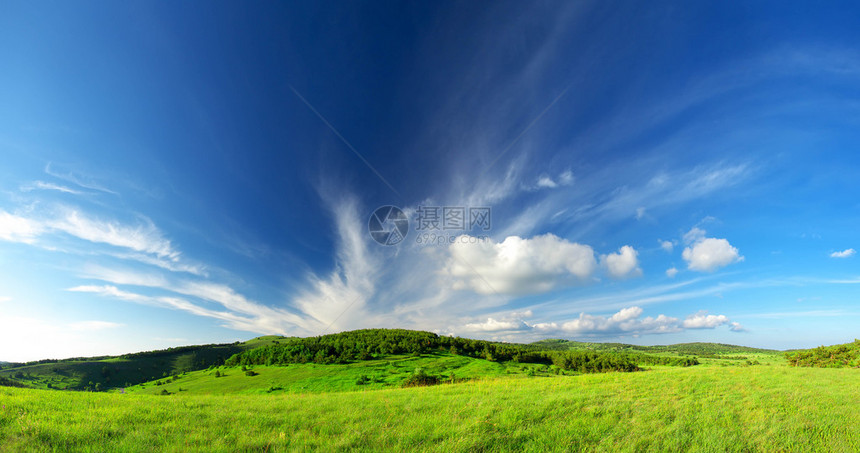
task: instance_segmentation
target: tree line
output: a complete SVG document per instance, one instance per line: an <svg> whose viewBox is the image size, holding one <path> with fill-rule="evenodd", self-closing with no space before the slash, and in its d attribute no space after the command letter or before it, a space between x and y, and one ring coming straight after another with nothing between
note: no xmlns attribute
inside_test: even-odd
<svg viewBox="0 0 860 453"><path fill-rule="evenodd" d="M226 360L225 366L284 365L295 363L337 364L378 358L394 354L410 354L417 355L438 352L444 352L499 362L512 361L516 362L555 365L565 370L584 372L633 371L639 369L634 359L623 355L589 351L543 351L524 345L500 343L456 337L440 336L432 332L397 329L366 329L321 336L285 340L278 343L240 352Z"/></svg>

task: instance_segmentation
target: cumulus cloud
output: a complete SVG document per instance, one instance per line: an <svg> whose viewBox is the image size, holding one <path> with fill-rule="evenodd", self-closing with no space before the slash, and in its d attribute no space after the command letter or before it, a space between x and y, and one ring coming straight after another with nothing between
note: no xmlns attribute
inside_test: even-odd
<svg viewBox="0 0 860 453"><path fill-rule="evenodd" d="M675 277L677 274L679 272L677 268L673 267L666 270L666 275L671 278Z"/></svg>
<svg viewBox="0 0 860 453"><path fill-rule="evenodd" d="M831 259L832 258L847 258L852 256L856 253L855 249L851 248L841 251L837 251L830 254Z"/></svg>
<svg viewBox="0 0 860 453"><path fill-rule="evenodd" d="M632 246L626 245L620 248L618 252L601 256L601 261L611 277L618 279L641 276L643 271L638 266L638 253Z"/></svg>
<svg viewBox="0 0 860 453"><path fill-rule="evenodd" d="M497 320L491 317L484 322L478 323L469 323L464 326L467 331L491 332L508 331L528 330L531 327L523 321L514 319L506 320Z"/></svg>
<svg viewBox="0 0 860 453"><path fill-rule="evenodd" d="M564 322L549 322L529 324L521 320L509 319L511 327L518 321L517 330L525 330L525 325L533 332L545 336L550 335L573 336L604 337L631 335L660 334L681 332L687 329L696 329L715 328L719 326L728 324L731 331L740 332L745 330L737 323L731 323L725 315L710 315L703 311L687 316L683 322L677 318L660 314L655 317L650 316L642 317L643 309L637 306L624 308L613 314L604 316L581 313L578 318Z"/></svg>
<svg viewBox="0 0 860 453"><path fill-rule="evenodd" d="M674 246L674 244L670 241L666 241L658 240L659 243L661 248L668 253L669 253L673 252Z"/></svg>
<svg viewBox="0 0 860 453"><path fill-rule="evenodd" d="M569 242L550 233L529 239L511 235L499 244L491 240L481 241L469 236L461 236L447 248L450 256L444 271L454 279L453 289L469 290L482 294L533 294L546 292L561 286L585 281L593 277L597 264L593 250L590 246Z"/></svg>
<svg viewBox="0 0 860 453"><path fill-rule="evenodd" d="M726 239L708 238L704 230L694 227L689 232L684 235L684 240L689 246L684 249L682 253L682 257L688 264L688 268L692 270L706 272L712 272L722 267L738 262L743 261L744 257L740 255L738 249L732 246Z"/></svg>
<svg viewBox="0 0 860 453"><path fill-rule="evenodd" d="M683 327L689 329L711 329L729 323L729 319L724 315L710 315L705 311L701 311L697 313L689 316L683 321Z"/></svg>
<svg viewBox="0 0 860 453"><path fill-rule="evenodd" d="M545 174L540 176L535 184L534 188L530 190L545 188L556 188L562 186L567 186L573 184L574 178L572 171L568 170L559 175L555 180L550 176Z"/></svg>
<svg viewBox="0 0 860 453"><path fill-rule="evenodd" d="M603 316L581 313L577 319L561 323L540 323L533 326L536 331L546 333L559 333L571 335L609 335L632 334L650 334L678 332L682 330L677 318L669 317L661 314L656 317L640 318L643 311L640 307L636 306L622 309L610 316Z"/></svg>

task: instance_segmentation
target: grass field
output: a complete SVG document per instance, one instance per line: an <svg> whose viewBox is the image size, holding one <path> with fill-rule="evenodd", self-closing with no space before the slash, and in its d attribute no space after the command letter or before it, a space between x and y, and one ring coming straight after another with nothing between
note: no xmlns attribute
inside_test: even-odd
<svg viewBox="0 0 860 453"><path fill-rule="evenodd" d="M81 451L200 450L287 450L320 448L324 450L524 451L860 451L860 374L854 369L793 368L785 366L701 366L688 368L660 367L645 372L543 377L512 376L428 387L317 393L198 395L181 393L164 396L137 394L66 392L32 389L0 388L0 451L77 450Z"/></svg>
<svg viewBox="0 0 860 453"><path fill-rule="evenodd" d="M422 369L428 374L439 377L445 382L491 378L509 375L526 375L530 369L532 375L551 374L551 367L533 364L498 363L480 359L443 353L417 356L397 355L378 360L361 361L349 364L333 364L325 365L310 363L285 366L254 366L249 368L255 375L249 376L238 367L220 367L216 369L196 371L180 375L178 379L164 379L127 388L126 393L159 394L165 391L171 393L204 394L246 393L253 394L286 392L293 393L366 390L398 387L417 369ZM215 377L216 370L221 377Z"/></svg>

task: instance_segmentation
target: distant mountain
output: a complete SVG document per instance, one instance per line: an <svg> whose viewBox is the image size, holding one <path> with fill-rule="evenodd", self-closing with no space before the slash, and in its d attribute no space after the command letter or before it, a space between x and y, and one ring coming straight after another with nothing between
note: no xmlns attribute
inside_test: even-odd
<svg viewBox="0 0 860 453"><path fill-rule="evenodd" d="M530 345L543 349L552 350L584 350L607 351L634 351L650 353L675 353L681 355L696 355L702 357L717 355L745 353L776 353L776 350L763 349L718 343L704 343L700 342L675 344L671 345L644 346L620 343L594 343L574 341L559 339L548 339L530 343Z"/></svg>

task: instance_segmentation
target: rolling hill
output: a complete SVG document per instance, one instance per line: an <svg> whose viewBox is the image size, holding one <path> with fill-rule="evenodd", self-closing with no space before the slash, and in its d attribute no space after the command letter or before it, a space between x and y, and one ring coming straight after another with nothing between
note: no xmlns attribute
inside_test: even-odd
<svg viewBox="0 0 860 453"><path fill-rule="evenodd" d="M288 338L273 336L263 336L248 341L229 344L217 344L186 346L114 356L54 360L50 359L20 364L8 364L0 370L0 378L13 381L27 387L63 389L68 390L103 390L128 386L190 371L198 370L222 364L231 356L242 351L272 344Z"/></svg>
<svg viewBox="0 0 860 453"><path fill-rule="evenodd" d="M776 356L777 352L739 346L708 343L693 343L662 346L641 346L618 343L592 343L563 340L544 340L529 344L512 344L441 336L428 332L393 329L366 329L316 337L299 338L295 337L263 336L239 343L188 346L116 356L37 361L23 364L8 364L0 370L1 385L15 385L38 388L97 391L126 388L130 391L152 393L188 391L210 393L219 388L226 393L287 391L367 389L402 385L416 369L427 370L433 378L444 382L519 374L541 375L603 371L634 371L643 366L687 366L699 364L698 358L729 359L736 361L727 364L741 364L747 357L739 354L764 354ZM246 377L237 367L250 368L255 374ZM220 368L221 378L215 381L215 371L221 364L232 368Z"/></svg>

